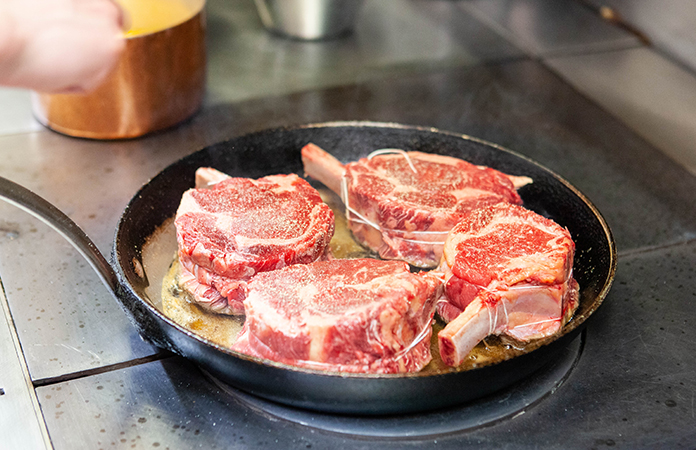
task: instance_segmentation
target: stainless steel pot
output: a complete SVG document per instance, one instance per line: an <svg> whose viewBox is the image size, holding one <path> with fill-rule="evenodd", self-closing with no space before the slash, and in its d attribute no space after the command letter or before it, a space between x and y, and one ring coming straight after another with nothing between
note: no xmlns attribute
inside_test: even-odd
<svg viewBox="0 0 696 450"><path fill-rule="evenodd" d="M346 34L352 30L361 5L363 0L255 0L262 23L269 30L294 38L307 40L330 39Z"/></svg>

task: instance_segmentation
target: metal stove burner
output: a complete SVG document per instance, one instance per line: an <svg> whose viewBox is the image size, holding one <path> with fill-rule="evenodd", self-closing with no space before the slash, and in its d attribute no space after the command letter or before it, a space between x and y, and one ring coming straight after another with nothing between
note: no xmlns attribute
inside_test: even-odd
<svg viewBox="0 0 696 450"><path fill-rule="evenodd" d="M290 407L256 397L226 385L208 373L204 372L214 383L241 403L263 415L282 419L309 427L340 434L376 438L406 438L427 437L474 429L495 423L504 419L522 414L529 408L549 395L554 393L575 366L581 355L585 339L584 332L560 352L558 359L551 362L527 378L511 387L485 398L459 406L443 410L398 416L351 416L324 413Z"/></svg>

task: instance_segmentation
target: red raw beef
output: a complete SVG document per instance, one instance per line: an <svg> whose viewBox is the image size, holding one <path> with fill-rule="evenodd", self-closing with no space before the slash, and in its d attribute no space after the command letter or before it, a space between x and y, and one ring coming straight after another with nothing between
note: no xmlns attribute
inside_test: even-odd
<svg viewBox="0 0 696 450"><path fill-rule="evenodd" d="M231 178L213 169L203 168L197 171L197 186L205 185L209 187L191 189L184 193L175 220L181 268L180 284L192 295L197 303L210 311L227 314L242 314L247 282L257 273L277 269L294 264L312 262L326 257L334 229L333 212L322 201L317 191L297 175L273 175L256 180L245 178Z"/></svg>
<svg viewBox="0 0 696 450"><path fill-rule="evenodd" d="M445 295L438 303L438 315L449 324L438 334L440 354L445 363L454 366L459 365L477 343L489 335L504 333L520 341L526 341L555 334L570 317L578 306L578 285L571 275L575 246L568 231L554 222L520 206L502 203L474 211L455 227L446 240L439 270L445 277Z"/></svg>
<svg viewBox="0 0 696 450"><path fill-rule="evenodd" d="M450 230L472 210L501 202L520 204L521 200L515 189L531 182L530 178L510 176L490 168L474 165L460 159L440 155L388 149L375 152L368 157L345 165L314 144L308 144L301 150L305 174L320 181L340 196L346 205L349 228L360 243L377 252L381 258L403 260L417 267L433 268L439 263L445 238Z"/></svg>
<svg viewBox="0 0 696 450"><path fill-rule="evenodd" d="M246 320L233 349L246 354L296 366L329 371L371 373L393 373L421 370L431 359L430 347L431 327L436 302L442 291L442 282L429 273L413 274L405 262L364 259L345 260L341 259L293 266L271 272L260 273L249 282L249 290L245 302Z"/></svg>

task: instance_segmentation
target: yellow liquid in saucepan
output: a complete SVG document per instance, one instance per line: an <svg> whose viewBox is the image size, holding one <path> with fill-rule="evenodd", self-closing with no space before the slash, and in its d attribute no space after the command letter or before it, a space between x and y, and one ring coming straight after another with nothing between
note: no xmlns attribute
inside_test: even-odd
<svg viewBox="0 0 696 450"><path fill-rule="evenodd" d="M182 23L195 15L199 11L192 6L192 2L187 2L183 0L116 0L126 12L128 19L129 29L124 32L124 36L129 37L147 34L157 32Z"/></svg>

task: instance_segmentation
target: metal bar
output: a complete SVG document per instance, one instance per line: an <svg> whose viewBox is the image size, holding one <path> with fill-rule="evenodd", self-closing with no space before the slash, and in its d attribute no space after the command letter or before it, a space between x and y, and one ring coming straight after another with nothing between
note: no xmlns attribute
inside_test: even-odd
<svg viewBox="0 0 696 450"><path fill-rule="evenodd" d="M0 177L0 199L14 205L36 217L51 227L72 244L75 249L84 257L97 273L104 284L114 295L117 291L119 282L113 269L108 262L85 232L65 214L53 205L28 189L10 180Z"/></svg>
<svg viewBox="0 0 696 450"><path fill-rule="evenodd" d="M42 412L32 383L11 316L4 289L0 280L0 303L2 310L0 317L0 449L53 449L48 433Z"/></svg>

